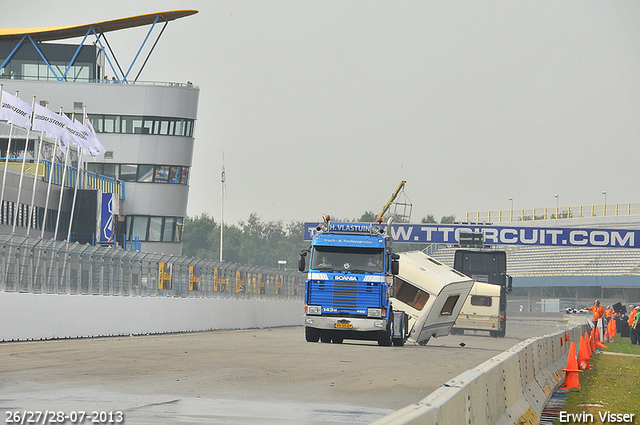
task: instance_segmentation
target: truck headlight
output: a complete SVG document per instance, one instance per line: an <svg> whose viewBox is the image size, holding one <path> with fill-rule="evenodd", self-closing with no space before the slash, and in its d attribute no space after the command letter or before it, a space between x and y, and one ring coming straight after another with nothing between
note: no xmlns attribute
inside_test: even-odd
<svg viewBox="0 0 640 425"><path fill-rule="evenodd" d="M312 315L320 315L322 310L321 306L311 306L311 305L307 307L307 314Z"/></svg>
<svg viewBox="0 0 640 425"><path fill-rule="evenodd" d="M370 317L378 317L376 318L382 317L382 309L380 308L368 308L367 312L367 316Z"/></svg>

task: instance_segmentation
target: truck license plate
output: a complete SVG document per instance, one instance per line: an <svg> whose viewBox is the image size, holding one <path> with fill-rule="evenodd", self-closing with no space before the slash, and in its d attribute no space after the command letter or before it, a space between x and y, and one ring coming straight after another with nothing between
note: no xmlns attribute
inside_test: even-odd
<svg viewBox="0 0 640 425"><path fill-rule="evenodd" d="M350 323L347 324L343 323L336 323L336 326L334 327L338 328L351 329L353 328L353 325Z"/></svg>

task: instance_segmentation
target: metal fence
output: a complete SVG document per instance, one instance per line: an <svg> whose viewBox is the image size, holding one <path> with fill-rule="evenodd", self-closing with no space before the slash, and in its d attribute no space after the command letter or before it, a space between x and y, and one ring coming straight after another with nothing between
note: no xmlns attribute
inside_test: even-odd
<svg viewBox="0 0 640 425"><path fill-rule="evenodd" d="M608 204L603 204L584 205L574 206L558 206L554 208L530 208L526 209L466 212L465 221L470 222L505 222L564 219L594 217L635 216L640 215L640 203L622 203Z"/></svg>
<svg viewBox="0 0 640 425"><path fill-rule="evenodd" d="M223 262L136 251L128 251L111 247L91 246L17 235L0 235L0 291L42 294L72 294L114 296L135 296L152 297L278 299L303 300L305 275L296 271L281 270Z"/></svg>

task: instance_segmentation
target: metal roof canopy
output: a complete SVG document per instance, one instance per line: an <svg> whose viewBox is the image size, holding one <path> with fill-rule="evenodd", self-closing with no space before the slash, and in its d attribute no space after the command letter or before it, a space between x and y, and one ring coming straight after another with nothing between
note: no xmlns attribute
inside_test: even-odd
<svg viewBox="0 0 640 425"><path fill-rule="evenodd" d="M29 28L0 29L0 41L12 41L21 37L18 43L0 67L0 70L4 68L27 37L42 58L58 81L65 81L67 73L70 69L89 35L94 34L97 42L102 50L116 78L119 83L128 83L127 79L132 68L149 38L156 24L164 21L163 25L133 82L137 81L166 26L170 21L198 13L198 10L175 10L141 15L89 24L69 26ZM146 25L152 25L125 74L107 40L105 33L112 31L137 27ZM36 42L60 40L78 37L84 37L77 50L63 74L59 76L37 46ZM104 40L119 71L119 76L110 58L100 39Z"/></svg>

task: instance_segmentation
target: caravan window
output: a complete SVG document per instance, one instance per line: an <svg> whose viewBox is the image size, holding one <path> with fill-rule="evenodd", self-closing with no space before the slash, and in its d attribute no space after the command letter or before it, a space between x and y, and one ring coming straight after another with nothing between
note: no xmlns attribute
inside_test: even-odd
<svg viewBox="0 0 640 425"><path fill-rule="evenodd" d="M452 315L453 309L455 306L459 298L459 294L454 296L449 296L442 309L440 313L440 315Z"/></svg>
<svg viewBox="0 0 640 425"><path fill-rule="evenodd" d="M430 294L422 290L408 282L396 276L394 286L395 292L394 297L400 301L418 310L422 310L424 306L429 298Z"/></svg>
<svg viewBox="0 0 640 425"><path fill-rule="evenodd" d="M490 307L492 304L492 298L488 296L482 296L475 295L471 296L471 305L476 306L485 306Z"/></svg>

